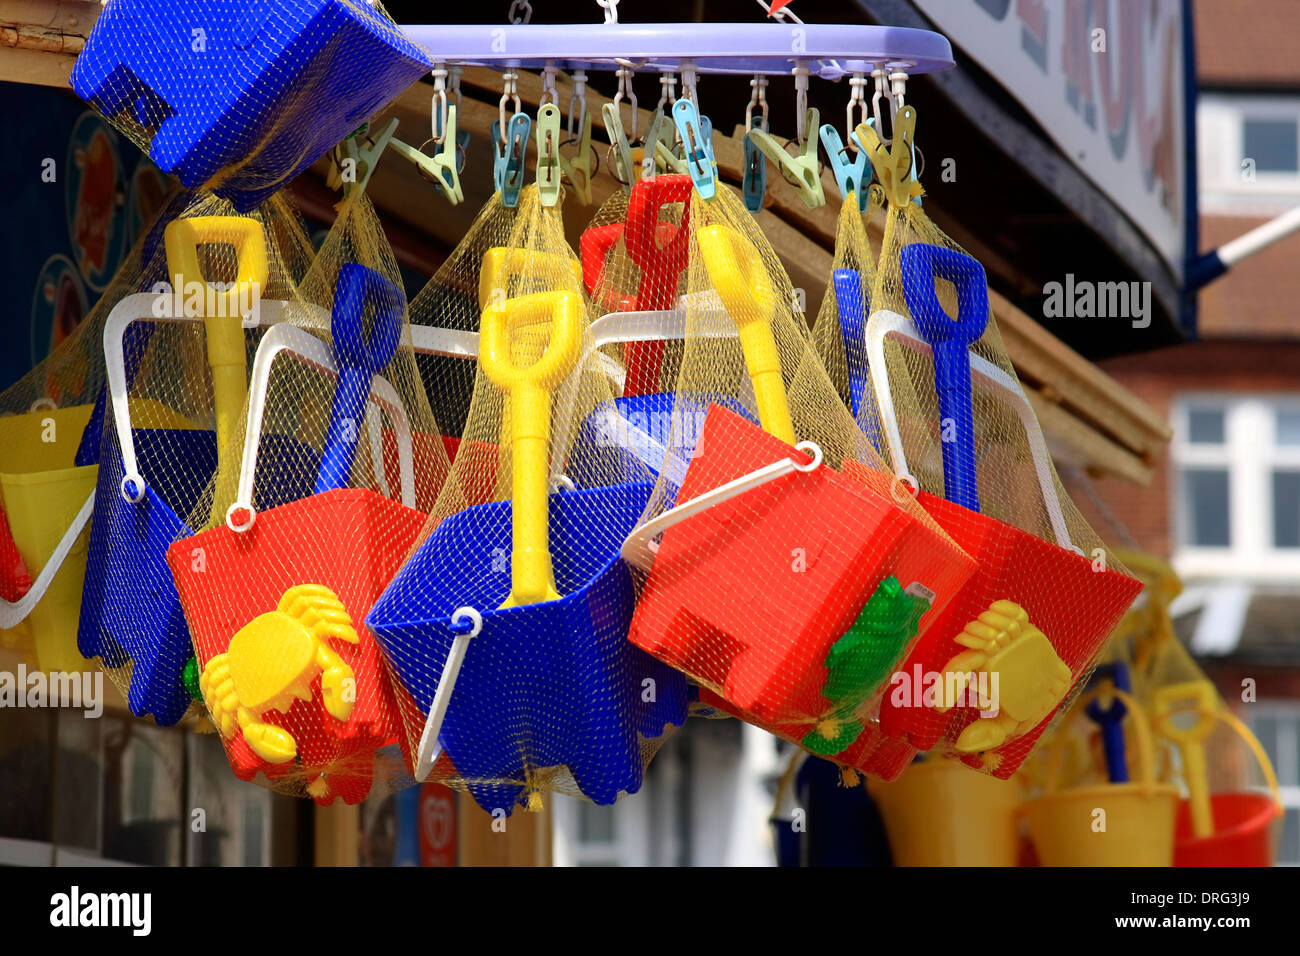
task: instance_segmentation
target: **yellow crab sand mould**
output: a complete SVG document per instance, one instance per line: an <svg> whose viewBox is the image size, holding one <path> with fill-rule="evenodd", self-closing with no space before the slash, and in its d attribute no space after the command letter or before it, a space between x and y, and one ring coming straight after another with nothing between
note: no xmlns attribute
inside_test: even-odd
<svg viewBox="0 0 1300 956"><path fill-rule="evenodd" d="M334 591L322 585L298 585L286 590L276 610L258 616L233 636L225 653L212 657L200 676L200 690L212 718L223 737L230 738L240 731L255 755L271 763L286 763L296 756L296 742L285 729L261 720L267 711L287 712L295 699L311 700L314 677L320 674L323 702L328 712L339 721L349 720L355 699L354 672L326 641L330 639L356 644L360 641L346 610Z"/></svg>
<svg viewBox="0 0 1300 956"><path fill-rule="evenodd" d="M997 747L1007 740L1034 728L1061 702L1072 684L1072 672L1058 655L1045 635L1031 623L1025 610L1010 600L998 600L968 625L954 641L969 649L954 656L945 667L945 688L950 685L948 675L953 675L957 690L964 688L970 675L982 673L997 674L996 685L990 680L987 686L992 693L996 689L995 716L983 717L966 727L958 737L955 747L961 753L976 753ZM944 713L949 707L940 705L936 710Z"/></svg>

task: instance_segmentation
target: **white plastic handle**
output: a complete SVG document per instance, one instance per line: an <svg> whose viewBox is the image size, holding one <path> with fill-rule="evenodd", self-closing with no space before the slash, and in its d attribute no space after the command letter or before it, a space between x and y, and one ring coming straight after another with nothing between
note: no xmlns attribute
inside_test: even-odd
<svg viewBox="0 0 1300 956"><path fill-rule="evenodd" d="M227 511L227 524L234 531L246 531L256 518L253 503L255 472L270 375L275 358L287 350L319 370L338 375L330 347L314 335L293 325L282 323L271 328L264 336L255 356L250 385L245 440L243 447L236 500ZM390 413L397 439L402 504L414 509L416 501L413 454L413 440L405 410L395 389L386 379L376 375L371 380L371 400ZM236 523L232 516L238 511L244 511L249 515L247 523ZM382 468L382 452L376 462L377 470Z"/></svg>
<svg viewBox="0 0 1300 956"><path fill-rule="evenodd" d="M124 469L122 495L134 503L143 497L145 482L140 474L133 441L123 347L123 339L127 328L135 321L183 322L197 324L204 321L199 317L169 315L174 300L171 294L137 293L125 297L114 306L106 320L103 337L108 386ZM269 326L290 319L307 324L328 326L328 313L318 307L304 303L292 303L280 300L260 300L255 325L249 326L244 319L245 327ZM126 490L129 483L134 483L136 493L133 497Z"/></svg>
<svg viewBox="0 0 1300 956"><path fill-rule="evenodd" d="M39 573L29 590L16 602L0 601L0 628L7 629L18 626L31 612L47 591L77 539L89 522L94 506L95 494L92 490Z"/></svg>
<svg viewBox="0 0 1300 956"><path fill-rule="evenodd" d="M454 612L451 619L453 624L469 618L472 625L468 633L458 635L454 638L438 682L438 686L418 745L414 777L417 782L425 782L443 751L438 739L456 681L467 651L469 641L481 632L483 625L482 616L475 608L461 607Z"/></svg>
<svg viewBox="0 0 1300 956"><path fill-rule="evenodd" d="M675 506L636 528L626 538L621 549L621 555L626 562L645 571L650 571L658 548L654 540L667 529L697 514L748 491L795 472L808 473L815 471L823 464L822 449L812 441L801 441L795 447L813 457L809 463L800 463L788 457L764 466Z"/></svg>
<svg viewBox="0 0 1300 956"><path fill-rule="evenodd" d="M931 346L922 338L912 319L889 310L879 310L872 313L867 323L866 345L873 389L897 479L915 488L921 487L908 469L888 376L884 347L885 337L893 333L918 352L932 354ZM968 349L972 375L1006 394L1024 427L1043 499L1057 544L1076 553L1083 553L1072 542L1053 479L1049 453L1036 417L1021 386L1001 368Z"/></svg>

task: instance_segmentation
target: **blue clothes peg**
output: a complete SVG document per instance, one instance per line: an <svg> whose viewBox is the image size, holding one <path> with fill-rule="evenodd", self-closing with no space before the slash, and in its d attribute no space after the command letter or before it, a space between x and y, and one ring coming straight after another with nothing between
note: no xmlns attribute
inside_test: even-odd
<svg viewBox="0 0 1300 956"><path fill-rule="evenodd" d="M855 196L860 211L865 211L871 174L867 151L854 139L858 147L855 158L849 159L850 152L843 142L837 129L831 124L823 124L819 131L822 144L828 155L829 163L844 201L851 195Z"/></svg>
<svg viewBox="0 0 1300 956"><path fill-rule="evenodd" d="M716 174L712 152L712 128L706 117L702 121L694 105L690 100L678 99L673 107L673 116L686 156L690 176L700 197L706 200L712 199L716 192Z"/></svg>
<svg viewBox="0 0 1300 956"><path fill-rule="evenodd" d="M504 147L502 145L502 133L499 120L491 123L491 134L495 148L493 172L495 189L502 194L502 203L510 209L517 206L520 191L525 183L525 164L528 142L532 127L532 119L525 113L519 112L514 114L508 122Z"/></svg>
<svg viewBox="0 0 1300 956"><path fill-rule="evenodd" d="M752 213L756 213L762 208L765 197L767 178L766 159L750 137L744 136L744 169L742 181L742 194L746 208ZM760 116L754 116L750 129L766 130Z"/></svg>

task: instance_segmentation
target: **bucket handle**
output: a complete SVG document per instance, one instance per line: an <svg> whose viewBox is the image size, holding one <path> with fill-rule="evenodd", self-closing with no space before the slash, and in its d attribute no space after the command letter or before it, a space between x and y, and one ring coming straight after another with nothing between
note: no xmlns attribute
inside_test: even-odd
<svg viewBox="0 0 1300 956"><path fill-rule="evenodd" d="M256 511L253 504L255 471L270 375L275 358L283 351L291 351L316 368L337 375L338 371L329 347L314 335L290 324L280 322L266 333L255 355L249 399L245 438L240 468L237 496L226 512L226 524L231 530L242 533L250 529L256 521ZM390 413L397 439L402 504L414 509L416 502L412 437L409 422L399 396L393 386L380 375L371 379L371 400ZM382 452L376 460L376 476L382 484Z"/></svg>
<svg viewBox="0 0 1300 956"><path fill-rule="evenodd" d="M931 348L921 336L913 320L890 310L872 312L867 324L866 343L868 354L868 367L880 372L871 376L881 420L895 473L899 481L914 489L921 487L915 477L909 472L887 372L884 343L887 334L897 334L919 351L932 352ZM1017 381L998 366L972 351L968 351L972 375L1007 394L1025 430L1043 499L1057 544L1080 555L1084 552L1072 542L1051 470L1050 456L1037 419L1022 388Z"/></svg>
<svg viewBox="0 0 1300 956"><path fill-rule="evenodd" d="M1204 778L1206 774L1203 743L1217 720L1221 720L1243 739L1259 763L1279 814L1284 812L1280 788L1272 763L1262 745L1247 725L1226 707L1209 681L1202 679L1162 687L1156 691L1156 728L1178 746L1184 758L1184 769L1189 776L1194 773ZM1188 780L1194 829L1198 837L1210 836L1214 828L1207 795L1198 801L1192 786ZM1174 712L1194 709L1199 717L1195 726L1185 730L1178 727L1171 721Z"/></svg>
<svg viewBox="0 0 1300 956"><path fill-rule="evenodd" d="M1141 766L1139 783L1145 789L1153 789L1157 784L1155 773L1154 744L1150 724L1145 712L1132 695L1111 684L1104 684L1081 695L1076 701L1067 719L1056 732L1056 739L1049 744L1043 784L1044 793L1056 792L1059 783L1061 756L1064 749L1064 733L1070 722L1085 713L1088 702L1106 695L1114 695L1125 705L1134 722Z"/></svg>
<svg viewBox="0 0 1300 956"><path fill-rule="evenodd" d="M87 525L94 509L95 493L93 488L27 592L16 602L0 601L0 628L8 629L18 626L32 611L47 591L78 538Z"/></svg>
<svg viewBox="0 0 1300 956"><path fill-rule="evenodd" d="M813 441L802 441L793 447L810 455L810 461L801 463L790 457L771 463L677 505L634 529L625 540L621 549L621 556L627 563L644 571L651 569L658 546L655 539L666 530L682 521L743 493L795 472L810 473L816 471L823 463L822 449Z"/></svg>
<svg viewBox="0 0 1300 956"><path fill-rule="evenodd" d="M460 607L451 615L451 622L455 635L439 678L437 689L418 744L414 774L415 782L425 782L443 751L438 740L457 678L465 657L469 641L481 632L483 624L481 614L473 607ZM468 620L469 628L464 626Z"/></svg>
<svg viewBox="0 0 1300 956"><path fill-rule="evenodd" d="M120 492L126 501L136 503L143 499L147 485L140 473L133 439L124 351L124 339L127 328L135 321L158 321L197 324L203 321L200 317L174 314L174 295L165 292L132 294L123 298L111 311L105 322L103 338L107 380L124 473ZM309 303L296 303L279 300L261 300L255 313L246 320L247 327L272 326L290 319L301 324L329 328L329 312Z"/></svg>

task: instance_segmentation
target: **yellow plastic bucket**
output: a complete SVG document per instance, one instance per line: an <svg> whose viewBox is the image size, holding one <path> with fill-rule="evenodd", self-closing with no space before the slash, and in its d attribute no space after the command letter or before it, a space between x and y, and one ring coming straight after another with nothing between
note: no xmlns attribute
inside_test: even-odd
<svg viewBox="0 0 1300 956"><path fill-rule="evenodd" d="M1145 716L1131 696L1116 688L1100 688L1078 699L1071 716L1081 713L1092 698L1108 692L1119 696L1132 715L1142 765L1140 782L1079 787L1049 793L1025 803L1021 808L1041 866L1138 866L1167 867L1173 865L1175 821L1179 797L1178 788L1155 782L1151 733ZM1059 767L1060 744L1053 744L1057 752L1049 755L1049 765ZM1048 790L1055 774L1049 773Z"/></svg>
<svg viewBox="0 0 1300 956"><path fill-rule="evenodd" d="M96 488L98 465L74 466L77 450L94 408L90 404L63 409L41 407L22 415L0 417L0 500L15 544L31 576L37 577ZM84 670L88 663L77 650L78 623L87 558L89 524L88 520L45 592L25 619L0 634L0 646L33 650L36 667L45 672ZM149 422L150 427L184 429L196 427L188 419L150 399L132 400L132 415L136 420Z"/></svg>
<svg viewBox="0 0 1300 956"><path fill-rule="evenodd" d="M75 467L76 453L94 406L86 405L63 409L41 407L25 414L0 418L0 504L4 509L15 544L33 578L37 576L96 487L98 465ZM86 565L88 526L83 530L46 591L26 619L5 633L5 643L34 649L36 666L43 671L80 671L87 665L76 646L82 584Z"/></svg>
<svg viewBox="0 0 1300 956"><path fill-rule="evenodd" d="M1016 866L1019 856L1019 826L1016 813L1021 798L1018 781L1004 780L976 771L957 761L942 759L913 763L895 782L870 779L867 786L881 813L895 866Z"/></svg>

